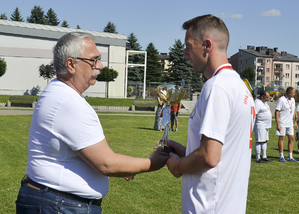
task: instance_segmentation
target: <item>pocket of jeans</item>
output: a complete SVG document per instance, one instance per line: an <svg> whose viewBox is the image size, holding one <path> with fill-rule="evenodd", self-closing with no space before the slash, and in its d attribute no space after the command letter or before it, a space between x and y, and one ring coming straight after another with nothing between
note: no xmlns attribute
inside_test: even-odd
<svg viewBox="0 0 299 214"><path fill-rule="evenodd" d="M16 214L40 214L41 212L41 206L39 205L29 205L21 204L17 202L16 203Z"/></svg>

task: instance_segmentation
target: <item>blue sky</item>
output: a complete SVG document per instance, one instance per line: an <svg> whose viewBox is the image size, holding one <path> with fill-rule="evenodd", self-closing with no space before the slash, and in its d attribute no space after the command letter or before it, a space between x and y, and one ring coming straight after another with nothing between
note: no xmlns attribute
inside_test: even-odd
<svg viewBox="0 0 299 214"><path fill-rule="evenodd" d="M230 32L230 41L228 52L229 57L238 52L238 49L246 49L247 45L260 46L266 46L271 48L278 47L278 51L284 51L299 56L299 17L298 12L299 0L203 0L104 0L93 1L87 0L75 0L71 1L67 0L0 0L0 13L6 13L8 19L17 6L25 20L30 14L32 8L36 5L41 7L46 13L50 7L55 11L60 21L67 20L71 28L76 28L77 25L86 30L102 31L109 21L115 24L118 33L127 35L133 32L144 50L151 41L159 52L169 52L169 47L172 47L177 39L184 41L185 32L182 28L182 24L186 21L197 16L207 14L213 14L223 19L227 26Z"/></svg>

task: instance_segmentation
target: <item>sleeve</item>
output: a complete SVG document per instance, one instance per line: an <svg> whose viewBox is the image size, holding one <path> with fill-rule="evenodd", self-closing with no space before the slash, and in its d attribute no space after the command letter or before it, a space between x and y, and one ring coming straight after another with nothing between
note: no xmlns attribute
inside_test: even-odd
<svg viewBox="0 0 299 214"><path fill-rule="evenodd" d="M282 100L280 97L277 102L276 107L275 109L280 111L282 108Z"/></svg>
<svg viewBox="0 0 299 214"><path fill-rule="evenodd" d="M80 97L78 98L74 97L64 101L61 105L57 111L53 127L53 132L56 133L56 136L69 146L72 150L76 151L87 147L95 144L101 141L105 138L102 127L99 120L98 116L88 103Z"/></svg>
<svg viewBox="0 0 299 214"><path fill-rule="evenodd" d="M298 112L299 110L299 105L298 103L296 111Z"/></svg>
<svg viewBox="0 0 299 214"><path fill-rule="evenodd" d="M201 102L206 103L200 111L200 115L203 121L202 123L202 127L199 134L203 134L208 137L219 141L223 143L224 142L231 113L232 109L232 105L233 101L229 95L225 90L218 86L206 87L207 91L202 98Z"/></svg>

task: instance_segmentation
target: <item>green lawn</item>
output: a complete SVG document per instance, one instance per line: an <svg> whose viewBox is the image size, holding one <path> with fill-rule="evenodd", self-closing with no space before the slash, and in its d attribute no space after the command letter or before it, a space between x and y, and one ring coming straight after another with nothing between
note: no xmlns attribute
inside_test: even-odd
<svg viewBox="0 0 299 214"><path fill-rule="evenodd" d="M110 178L110 189L108 195L104 198L102 206L104 213L154 213L173 214L180 213L180 188L181 178L174 178L168 171L166 166L159 171L150 173L145 173L137 175L134 180L128 182L121 178ZM299 172L299 163L282 163L278 162L277 139L274 130L275 125L274 122L270 134L270 139L267 152L269 157L273 162L265 164L257 164L255 161L254 149L253 151L247 209L247 214L264 213L262 214L285 213L297 213L299 209L296 190L299 188L298 180ZM25 173L27 154L27 142L31 116L0 116L0 159L1 163L0 172L0 192L1 196L0 205L0 213L10 214L15 212L15 202L21 179ZM157 141L162 136L162 132L156 131L152 129L154 124L154 114L152 117L132 116L131 117L116 115L118 116L99 115L107 139L109 144L114 151L120 153L138 157L148 157ZM178 133L170 132L170 138L186 145L187 137L187 130L188 118L180 118L180 127ZM293 157L299 159L299 155L296 151ZM287 146L285 142L285 156L287 156Z"/></svg>

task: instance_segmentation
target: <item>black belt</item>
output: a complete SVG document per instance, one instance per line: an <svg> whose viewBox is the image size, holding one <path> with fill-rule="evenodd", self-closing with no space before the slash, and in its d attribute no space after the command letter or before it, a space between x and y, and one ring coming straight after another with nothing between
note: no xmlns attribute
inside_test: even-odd
<svg viewBox="0 0 299 214"><path fill-rule="evenodd" d="M23 180L28 182L27 186L37 190L42 189L53 193L67 198L81 202L88 204L96 205L101 206L102 200L103 199L89 199L83 198L79 196L70 193L59 191L54 189L38 183L31 180L28 176Z"/></svg>

